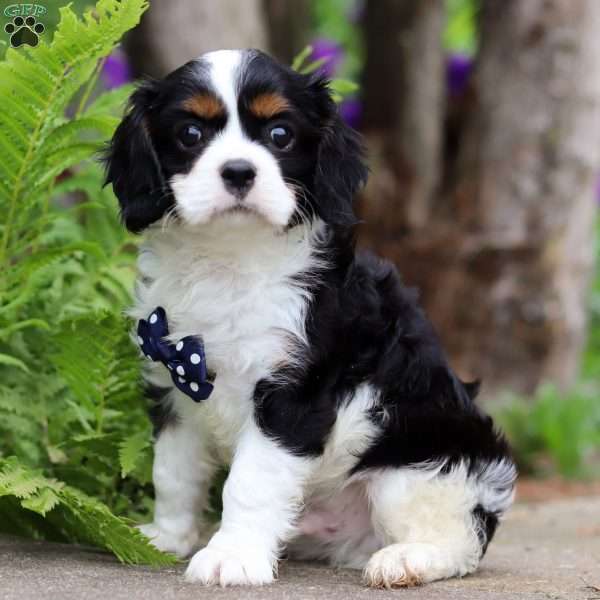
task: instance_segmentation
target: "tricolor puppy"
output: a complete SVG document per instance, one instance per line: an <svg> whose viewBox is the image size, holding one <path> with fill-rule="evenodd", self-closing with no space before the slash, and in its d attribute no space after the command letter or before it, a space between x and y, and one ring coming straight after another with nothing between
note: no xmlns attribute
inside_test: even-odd
<svg viewBox="0 0 600 600"><path fill-rule="evenodd" d="M391 264L355 250L353 197L367 177L359 136L340 120L323 77L298 74L256 50L212 52L183 66L164 79L140 85L107 153L107 176L119 200L125 225L134 232L144 232L135 305L130 313L140 321L139 342L147 357L145 378L153 399L156 436L154 472L156 503L154 521L142 528L158 548L192 557L186 572L188 580L221 585L268 584L275 579L279 557L326 560L335 565L363 569L366 583L372 586L407 586L474 572L513 496L515 470L505 441L473 401L477 386L463 384L451 370L429 322ZM205 548L197 548L211 476L221 464L229 465L220 528Z"/></svg>

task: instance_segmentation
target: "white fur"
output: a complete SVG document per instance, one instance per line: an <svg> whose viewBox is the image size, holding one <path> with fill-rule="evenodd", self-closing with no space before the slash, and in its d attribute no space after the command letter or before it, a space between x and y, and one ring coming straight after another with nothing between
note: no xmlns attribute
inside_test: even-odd
<svg viewBox="0 0 600 600"><path fill-rule="evenodd" d="M408 586L456 576L462 576L475 570L481 557L481 547L478 537L478 524L471 513L478 504L488 511L501 513L508 509L512 501L512 487L516 474L514 465L506 460L469 471L468 464L461 462L447 473L440 473L444 463L417 468L387 469L371 476L368 486L374 526L388 545L372 556L365 569L365 580L370 585L378 587Z"/></svg>
<svg viewBox="0 0 600 600"><path fill-rule="evenodd" d="M223 510L221 528L211 539L207 547L195 554L186 571L186 578L191 581L199 581L205 584L217 583L221 585L260 584L270 583L274 578L281 543L287 540L292 532L295 519L301 506L305 484L315 464L315 460L296 456L283 449L262 434L254 423L249 421L240 439L228 478L223 491Z"/></svg>
<svg viewBox="0 0 600 600"><path fill-rule="evenodd" d="M209 226L193 228L171 225L164 232L159 226L150 232L140 254L139 267L141 277L136 290L137 303L130 314L136 319L145 318L158 306L163 306L168 317L171 341L176 341L187 335L202 335L209 368L217 373L213 395L198 407L186 396L174 393L176 412L189 413L192 404L192 418L199 428L210 431L222 458L228 461L240 430L252 411L251 398L256 382L272 373L278 366L299 360L306 343L305 318L310 294L291 278L303 272L310 273L319 268L322 261L311 250L322 233L319 223L310 229L298 227L285 234L279 234L259 219L246 215L246 226L239 229L224 221L214 222ZM157 363L148 363L148 379L157 385L170 386L170 376L165 367Z"/></svg>
<svg viewBox="0 0 600 600"><path fill-rule="evenodd" d="M368 413L379 401L377 390L369 385L360 386L340 409L322 456L316 459L298 458L264 436L254 424L252 394L257 381L270 375L279 365L300 362L307 342L304 326L310 293L291 279L300 273L312 273L327 266L313 248L325 233L321 223L280 234L262 220L246 214L243 228L217 218L208 226L191 227L172 223L165 228L154 227L139 257L140 279L132 317L145 318L158 304L167 310L172 342L188 335L203 335L209 368L216 370L215 390L209 399L198 405L176 390L170 393L180 423L163 431L156 445L155 483L157 495L155 522L146 528L157 546L185 556L197 544L198 534L193 508L199 509L214 462L233 462L224 492L224 511L221 529L192 560L185 577L210 585L264 584L273 580L279 547L289 541L291 555L306 558L326 558L336 565L363 568L372 554L364 575L371 585L407 585L472 572L480 559L480 548L472 509L478 504L491 511L503 512L511 503L514 468L508 461L484 465L470 473L462 463L446 474L441 473L442 464L384 470L348 479L348 474L379 431ZM164 366L148 362L146 376L154 384L168 386L171 378Z"/></svg>
<svg viewBox="0 0 600 600"><path fill-rule="evenodd" d="M231 473L224 490L223 525L205 549L195 555L187 571L188 579L223 585L271 582L280 543L291 535L311 461L295 457L261 434L254 425L252 396L256 383L283 366L301 362L306 343L305 320L310 293L293 278L301 274L305 279L326 266L315 249L324 230L320 222L282 232L295 208L294 194L284 183L276 160L266 149L245 137L238 118L235 87L241 56L237 51L223 51L204 56L211 66L211 83L228 108L227 127L207 148L188 175L175 176L172 182L180 222L167 218L149 231L139 257L139 277L132 318L146 318L159 305L166 310L172 342L188 335L202 335L209 368L217 374L213 395L198 406L175 389L169 397L180 422L162 432L156 445L154 480L157 494L154 522L143 528L157 546L186 556L198 542L198 522L196 518L214 462L232 462ZM225 190L219 171L228 159L249 159L257 169L256 181L244 201L255 213L231 214L226 211L238 202ZM164 366L149 362L146 368L146 379L157 386L170 386L170 375Z"/></svg>
<svg viewBox="0 0 600 600"><path fill-rule="evenodd" d="M207 485L216 463L232 463L223 494L224 509L221 526L205 548L194 555L185 574L189 580L221 585L264 584L274 580L280 547L287 542L292 555L308 558L326 558L339 565L363 568L370 585L394 586L464 574L476 568L480 552L472 509L479 504L491 511L503 512L510 503L514 469L509 463L486 464L470 473L463 463L444 475L441 464L386 470L348 477L359 457L380 432L368 414L379 401L377 390L365 383L340 408L323 454L317 458L297 457L263 434L254 421L253 393L257 382L284 365L301 364L308 343L304 326L311 293L295 279L299 274L305 280L328 265L315 249L327 233L323 223L283 230L295 208L294 195L283 180L276 161L267 150L246 138L238 121L235 83L242 55L236 50L207 54L213 85L227 106L229 117L225 130L209 146L187 175L176 175L172 181L179 221L165 220L150 229L140 254L136 304L129 314L135 319L146 318L159 305L166 310L172 343L188 335L202 336L209 368L217 373L213 395L198 405L174 388L168 396L179 422L166 427L156 442L154 472L156 502L154 522L141 528L159 548L187 556L199 543L199 516L205 506ZM237 203L224 187L218 170L227 159L250 159L258 169L255 184L244 201L254 212L237 214L226 211ZM157 386L172 387L169 371L160 363L147 362L144 377Z"/></svg>
<svg viewBox="0 0 600 600"><path fill-rule="evenodd" d="M206 491L207 477L215 461L232 463L232 472L225 489L223 525L206 550L194 557L187 574L188 579L224 585L243 583L266 583L271 580L279 545L290 533L296 513L297 490L302 488L306 459L297 459L261 434L254 424L252 395L257 381L271 374L278 366L299 361L306 345L305 318L310 294L292 277L322 268L322 260L313 250L323 232L319 222L310 228L297 227L282 235L261 220L247 214L244 228L237 228L221 219L206 227L188 227L172 223L163 229L159 226L150 231L139 258L140 279L136 291L137 303L130 313L135 319L146 318L157 305L165 308L168 317L171 341L200 333L204 342L209 368L217 373L213 395L198 405L175 389L170 395L179 423L165 428L157 440L154 476L157 497L154 522L144 528L157 546L186 556L198 542L198 524L193 515ZM170 386L170 376L163 364L147 362L146 379L158 386ZM248 507L249 495L254 488L264 494ZM253 545L257 534L255 527L266 534L264 541ZM281 498L278 511L273 506L278 494ZM259 507L262 501L266 510L261 518Z"/></svg>
<svg viewBox="0 0 600 600"><path fill-rule="evenodd" d="M355 465L359 457L379 433L379 429L368 416L368 412L378 401L378 394L372 386L365 384L357 388L352 398L339 409L335 424L313 475L307 484L305 494L305 507L297 527L297 536L289 546L289 555L301 559L327 559L334 565L361 569L370 555L381 546L381 541L372 528L365 485L360 477L349 478L348 474Z"/></svg>
<svg viewBox="0 0 600 600"><path fill-rule="evenodd" d="M211 82L215 90L224 101L228 116L226 126L211 142L196 162L189 173L175 175L170 182L174 193L176 210L180 218L190 225L206 224L215 216L242 205L253 210L274 226L285 227L296 208L295 193L284 181L277 160L263 145L250 139L244 134L237 111L236 86L242 55L239 51L226 50L207 54L204 58L210 65ZM243 201L238 201L225 187L220 172L226 161L244 158L256 168L256 176L253 185Z"/></svg>
<svg viewBox="0 0 600 600"><path fill-rule="evenodd" d="M472 478L476 487L476 494L479 502L483 508L490 512L502 514L512 505L515 493L514 488L514 484L517 474L514 463L508 460L501 460L496 462L486 463L481 466L475 477Z"/></svg>
<svg viewBox="0 0 600 600"><path fill-rule="evenodd" d="M207 500L207 493L215 463L209 460L209 454L205 446L206 438L200 435L193 420L185 419L176 428L166 427L155 443L155 458L153 466L153 479L156 496L154 522L140 527L143 533L150 538L155 546L164 551L171 552L181 557L189 556L199 546L200 519Z"/></svg>
<svg viewBox="0 0 600 600"><path fill-rule="evenodd" d="M348 474L355 465L358 459L367 449L372 441L374 441L379 433L379 428L369 417L369 411L379 403L379 396L376 389L367 383L356 388L354 392L338 410L335 423L327 441L324 452L320 459L320 468L313 478L310 483L312 492L315 496L321 493L330 494L333 490L340 489L348 484Z"/></svg>
<svg viewBox="0 0 600 600"><path fill-rule="evenodd" d="M236 226L224 219L214 219L210 225L193 227L172 223L152 228L140 254L137 303L131 313L134 318L146 318L159 304L167 310L172 342L188 335L202 335L209 367L218 373L212 397L198 405L175 389L170 396L180 424L165 429L157 441L154 477L157 496L155 522L144 528L157 546L187 556L198 544L198 521L193 517L201 512L206 492L207 481L215 462L233 462L224 495L225 509L222 526L206 548L195 555L186 574L192 580L223 585L267 583L273 579L279 546L289 540L291 555L306 558L326 558L336 565L363 568L372 554L364 575L371 585L405 585L473 572L480 558L480 547L471 510L478 504L493 512L504 512L512 500L513 467L508 461L481 466L469 475L463 463L444 475L441 464L386 470L348 479L347 475L379 431L367 414L380 401L374 387L364 384L341 407L322 456L315 460L299 459L263 436L254 424L252 394L257 381L270 375L279 365L300 362L306 345L305 319L310 293L291 278L301 273L313 273L327 266L314 249L325 232L320 222L309 229L297 227L282 235L259 218L248 215ZM170 386L170 375L162 365L147 362L146 379L157 385Z"/></svg>

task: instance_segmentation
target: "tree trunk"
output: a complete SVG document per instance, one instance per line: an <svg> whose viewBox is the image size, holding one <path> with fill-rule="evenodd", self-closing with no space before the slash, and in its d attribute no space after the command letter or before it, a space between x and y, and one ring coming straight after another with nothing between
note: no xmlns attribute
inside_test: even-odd
<svg viewBox="0 0 600 600"><path fill-rule="evenodd" d="M268 27L269 47L273 56L285 64L291 64L294 58L309 42L311 14L310 8L311 0L263 0Z"/></svg>
<svg viewBox="0 0 600 600"><path fill-rule="evenodd" d="M182 64L208 51L227 48L256 48L265 49L267 45L267 33L262 0L179 0L175 1L161 0L152 0L149 10L144 14L140 23L126 38L125 47L131 61L135 76L148 75L160 78Z"/></svg>
<svg viewBox="0 0 600 600"><path fill-rule="evenodd" d="M593 264L594 188L600 157L600 3L596 0L490 0L482 2L480 48L468 94L470 101L459 136L456 156L446 158L444 185L431 206L424 199L427 221L408 220L405 208L388 215L387 235L378 237L370 226L365 230L367 243L396 261L407 282L421 288L426 309L438 329L454 365L465 379L483 377L488 393L507 388L530 393L545 379L566 386L576 377L585 331L587 290ZM376 41L368 37L368 50L388 41L387 62L394 64L407 57L381 30ZM385 184L399 193L394 205L413 202L404 181L396 175ZM364 206L363 216L368 222L382 217L380 201ZM380 125L375 134L392 144L399 131ZM406 148L420 148L409 132L404 142ZM407 103L393 95L390 100L404 112ZM380 3L368 3L369 11Z"/></svg>
<svg viewBox="0 0 600 600"><path fill-rule="evenodd" d="M370 153L374 176L367 193L369 198L368 216L370 226L380 235L395 235L399 232L422 226L428 221L432 202L438 184L441 146L441 124L444 92L442 38L444 22L444 0L372 0L368 5L365 24L368 48L364 83L365 105L365 126L370 135Z"/></svg>

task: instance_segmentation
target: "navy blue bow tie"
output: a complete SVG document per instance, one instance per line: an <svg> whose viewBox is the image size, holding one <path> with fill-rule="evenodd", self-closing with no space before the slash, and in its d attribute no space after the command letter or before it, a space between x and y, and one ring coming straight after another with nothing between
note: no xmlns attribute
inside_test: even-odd
<svg viewBox="0 0 600 600"><path fill-rule="evenodd" d="M139 320L137 331L140 348L147 358L162 362L170 371L173 382L180 391L192 398L196 403L208 398L212 392L213 386L208 380L208 374L203 344L199 339L193 336L186 336L175 344L170 343L164 339L169 333L165 310L161 307L157 307L146 320Z"/></svg>

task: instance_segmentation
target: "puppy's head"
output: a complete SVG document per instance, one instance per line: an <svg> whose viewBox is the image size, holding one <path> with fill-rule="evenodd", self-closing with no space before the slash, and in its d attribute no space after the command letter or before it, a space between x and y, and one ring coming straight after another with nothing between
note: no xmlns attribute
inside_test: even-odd
<svg viewBox="0 0 600 600"><path fill-rule="evenodd" d="M106 155L107 182L112 183L120 203L124 222L131 231L139 232L172 210L183 223L191 226L205 224L214 219L229 219L236 224L259 218L278 228L285 228L305 219L317 217L336 227L351 225L355 220L352 205L353 196L367 176L358 135L340 120L324 79L317 76L303 75L277 63L260 51L216 51L186 64L162 80L143 83L131 97L128 112L115 133Z"/></svg>

